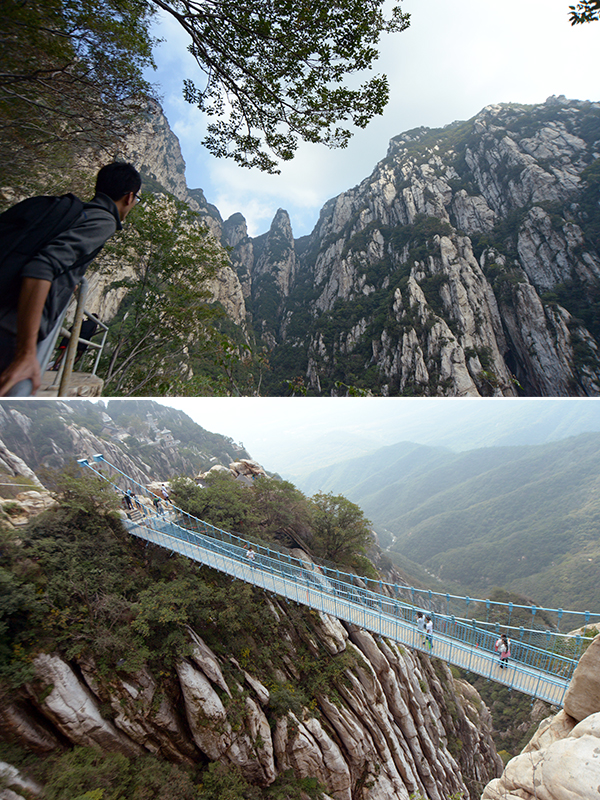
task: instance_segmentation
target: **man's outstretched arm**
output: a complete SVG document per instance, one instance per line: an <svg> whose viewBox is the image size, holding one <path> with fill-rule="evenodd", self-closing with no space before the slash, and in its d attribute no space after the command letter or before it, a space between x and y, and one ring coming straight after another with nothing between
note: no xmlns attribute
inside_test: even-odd
<svg viewBox="0 0 600 800"><path fill-rule="evenodd" d="M15 384L26 379L31 379L33 384L32 394L35 394L41 383L40 365L37 359L37 350L38 336L43 309L51 286L51 281L27 277L22 280L18 304L16 351L13 361L0 376L0 396L5 396Z"/></svg>

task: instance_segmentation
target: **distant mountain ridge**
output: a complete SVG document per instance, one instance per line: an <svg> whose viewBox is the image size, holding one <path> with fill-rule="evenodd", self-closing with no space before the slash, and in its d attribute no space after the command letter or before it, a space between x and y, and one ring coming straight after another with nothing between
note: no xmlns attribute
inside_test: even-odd
<svg viewBox="0 0 600 800"><path fill-rule="evenodd" d="M149 400L113 400L105 404L79 400L64 402L52 400L20 401L3 400L0 406L0 440L35 472L42 467L61 468L74 459L90 456L99 452L123 471L142 484L154 480L165 481L177 475L194 476L218 463L228 467L230 462L249 457L247 451L228 437L205 430L185 413Z"/></svg>
<svg viewBox="0 0 600 800"><path fill-rule="evenodd" d="M337 448L328 447L332 434L319 429L313 441L309 431L304 427L298 441L294 441L293 456L276 467L291 476L303 491L313 493L333 484L345 486L332 477L344 469L344 462L355 459L357 451L361 458L368 458L377 450L403 441L434 447L442 447L458 452L488 447L547 444L587 432L600 432L600 403L592 399L547 398L543 399L521 398L511 400L493 399L482 400L453 398L443 400L423 399L406 399L399 405L390 404L387 399L359 400L363 412L360 424L352 427L352 435L348 436L344 455L341 444L343 433L341 429L337 433ZM354 435L359 430L361 435L360 449L356 450ZM337 421L331 418L330 423L333 429ZM324 467L315 468L320 460Z"/></svg>
<svg viewBox="0 0 600 800"><path fill-rule="evenodd" d="M319 472L320 489L342 493L361 506L380 534L380 540L392 557L395 552L435 574L448 587L456 587L462 593L483 597L496 585L535 598L535 602L556 607L600 608L600 589L597 578L600 561L600 433L586 433L569 439L538 446L495 447L457 453L444 449L404 443L386 447L366 458L352 460L329 470L329 481Z"/></svg>

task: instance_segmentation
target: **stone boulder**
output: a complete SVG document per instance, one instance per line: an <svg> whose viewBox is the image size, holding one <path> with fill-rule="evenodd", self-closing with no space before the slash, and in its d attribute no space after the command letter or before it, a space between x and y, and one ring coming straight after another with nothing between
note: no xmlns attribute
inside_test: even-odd
<svg viewBox="0 0 600 800"><path fill-rule="evenodd" d="M600 636L596 636L580 660L565 696L564 706L565 712L579 722L592 714L600 712Z"/></svg>
<svg viewBox="0 0 600 800"><path fill-rule="evenodd" d="M141 747L118 730L110 721L103 718L92 694L80 681L69 665L57 656L41 653L32 661L37 678L27 687L32 699L36 700L43 714L66 739L81 746L90 746L110 752L120 752L130 757L139 756L143 751Z"/></svg>
<svg viewBox="0 0 600 800"><path fill-rule="evenodd" d="M6 472L14 477L19 476L23 476L42 489L44 488L38 477L35 474L27 465L24 460L8 449L2 440L0 440L0 469ZM23 428L24 426L26 432L28 431L27 422L30 428L31 423L29 419L18 412L13 412L12 417ZM26 423L21 421L26 419Z"/></svg>
<svg viewBox="0 0 600 800"><path fill-rule="evenodd" d="M590 800L600 794L600 636L596 636L580 660L565 696L564 709L555 716L542 721L536 733L520 755L509 761L501 777L490 782L481 796L481 800Z"/></svg>
<svg viewBox="0 0 600 800"><path fill-rule="evenodd" d="M28 796L32 795L36 796L42 794L42 787L35 782L24 776L14 767L4 762L0 762L0 800L13 800L16 798L23 800L22 795L14 793L10 788L6 788L2 792L2 786L11 787L14 789L24 790Z"/></svg>
<svg viewBox="0 0 600 800"><path fill-rule="evenodd" d="M573 728L568 736L551 741L544 747L524 752L509 762L501 778L491 782L484 791L481 800L542 800L589 800L597 796L600 783L600 712L589 716ZM543 733L548 733L547 727Z"/></svg>
<svg viewBox="0 0 600 800"><path fill-rule="evenodd" d="M241 459L237 461L229 464L229 468L234 476L242 475L251 478L262 476L266 476L265 470L262 467L258 462L248 459Z"/></svg>

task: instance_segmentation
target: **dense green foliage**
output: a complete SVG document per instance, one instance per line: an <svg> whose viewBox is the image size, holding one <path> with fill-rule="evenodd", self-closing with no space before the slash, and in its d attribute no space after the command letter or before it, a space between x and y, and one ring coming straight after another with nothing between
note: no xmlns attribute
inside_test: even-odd
<svg viewBox="0 0 600 800"><path fill-rule="evenodd" d="M17 692L25 681L40 699L48 689L36 680L30 663L38 651L57 653L73 664L82 658L94 660L99 683L138 673L142 667L150 671L161 692L172 696L172 702L180 702L173 665L190 652L189 626L199 633L215 653L222 656L222 668L230 686L244 684L242 669L250 669L269 689L272 697L267 712L272 720L306 708L315 710L323 693L338 702L338 688L347 683L346 672L354 663L349 652L332 657L324 647L315 648L313 612L288 602L285 615L277 613L263 591L133 539L124 531L115 512L119 500L105 482L74 467L54 479L59 506L35 519L17 535L5 529L0 533L0 695ZM316 781L295 779L292 773L283 773L272 786L264 790L250 785L233 769L201 765L196 770L168 765L151 756L134 759L79 748L32 762L7 741L0 750L47 785L48 796L56 800L95 799L136 800L159 796L169 800L208 800L213 797L286 799L321 796ZM223 699L233 724L244 725L244 691ZM299 678L292 683L280 681L291 658Z"/></svg>
<svg viewBox="0 0 600 800"><path fill-rule="evenodd" d="M193 516L206 521L219 528L245 536L251 533L257 521L257 509L251 487L235 481L229 473L218 473L208 476L206 488L201 488L189 479L175 479L170 484L173 503Z"/></svg>
<svg viewBox="0 0 600 800"><path fill-rule="evenodd" d="M78 747L55 760L50 767L45 782L45 796L50 800L152 800L159 797L163 800L200 800L201 796L194 782L192 770L176 765L164 763L149 755L131 759L122 754L102 753L92 749Z"/></svg>
<svg viewBox="0 0 600 800"><path fill-rule="evenodd" d="M408 25L408 16L395 6L386 20L382 11L383 0L346 0L340 3L256 3L246 9L229 0L209 5L187 0L51 0L40 4L6 0L0 11L3 35L0 86L0 150L3 185L33 185L40 164L68 174L83 149L116 155L121 141L143 114L151 88L142 76L144 68L153 65L149 24L157 8L169 13L193 40L189 48L206 77L200 87L188 79L183 82L184 98L210 117L204 144L214 155L233 157L239 164L276 172L277 159L292 159L298 139L344 147L351 135L343 121L364 128L373 116L381 113L389 97L386 76L376 76L353 89L345 81L353 73L370 68L378 56L377 44L383 32L403 31Z"/></svg>
<svg viewBox="0 0 600 800"><path fill-rule="evenodd" d="M268 542L276 540L289 544L299 543L312 554L340 565L364 568L364 554L372 538L368 521L359 507L344 497L318 493L309 499L290 483L266 477L255 478L251 487L238 482L228 473L215 473L206 478L207 485L202 489L189 479L176 479L171 482L172 500L183 510L224 530L237 533L244 537Z"/></svg>
<svg viewBox="0 0 600 800"><path fill-rule="evenodd" d="M55 478L54 488L61 505L35 518L19 537L4 530L0 566L3 591L0 612L2 662L0 675L16 685L29 673L29 653L36 648L55 649L70 659L92 653L101 672L109 672L117 666L125 672L135 672L145 662L158 667L171 666L174 660L187 652L185 625L195 627L217 651L234 653L241 663L252 663L269 673L274 657L274 651L259 652L258 642L272 641L274 649L288 647L274 636L278 619L265 611L261 592L251 586L199 567L186 559L172 558L162 548L146 547L125 533L115 513L120 501L107 484L91 474L74 467ZM218 478L213 484L215 491L198 489L199 495L210 494L209 510L219 515L218 499L232 498L240 485ZM313 657L308 650L304 692L316 691L321 673L327 674L326 666L310 667ZM289 615L300 628L308 624L304 620L309 611L290 607ZM175 482L173 496L185 486L185 481ZM346 501L350 513L357 517L356 507ZM244 508L250 513L252 505L247 498ZM254 514L260 506L255 500Z"/></svg>
<svg viewBox="0 0 600 800"><path fill-rule="evenodd" d="M151 755L146 755L130 758L122 754L104 753L90 748L76 747L66 753L34 761L18 748L3 746L0 741L0 757L5 757L13 764L17 764L44 784L44 797L48 800L261 800L321 800L324 790L314 778L296 778L292 770L285 771L267 788L256 787L247 781L235 766L212 762L205 770L166 763Z"/></svg>
<svg viewBox="0 0 600 800"><path fill-rule="evenodd" d="M114 395L168 395L226 393L231 390L223 370L219 379L203 373L194 377L189 373L192 366L205 360L215 365L221 361L221 354L235 355L234 345L219 329L219 320L225 315L210 300L209 282L227 262L226 254L206 228L200 225L198 215L181 202L162 196L149 195L132 211L122 235L108 244L97 266L117 278L108 289L126 291L125 297L111 326L102 368L105 378L105 392Z"/></svg>
<svg viewBox="0 0 600 800"><path fill-rule="evenodd" d="M292 770L288 770L279 775L275 782L266 789L261 789L250 784L245 780L237 768L227 767L219 763L212 763L202 777L200 788L199 800L307 800L321 800L324 788L313 778L296 779Z"/></svg>
<svg viewBox="0 0 600 800"><path fill-rule="evenodd" d="M34 181L42 163L44 173L55 170L74 183L77 179L74 173L77 156L87 149L112 155L118 151L121 137L133 131L133 123L143 112L150 87L142 77L143 69L152 64L152 40L149 34L152 6L143 0L46 0L42 3L3 0L0 9L2 44L0 80L0 172L2 186L36 187Z"/></svg>
<svg viewBox="0 0 600 800"><path fill-rule="evenodd" d="M327 559L339 563L346 563L351 562L354 555L358 553L364 553L372 539L369 522L360 508L341 495L335 496L331 494L318 493L312 498L313 506L313 527L315 534L317 551Z"/></svg>

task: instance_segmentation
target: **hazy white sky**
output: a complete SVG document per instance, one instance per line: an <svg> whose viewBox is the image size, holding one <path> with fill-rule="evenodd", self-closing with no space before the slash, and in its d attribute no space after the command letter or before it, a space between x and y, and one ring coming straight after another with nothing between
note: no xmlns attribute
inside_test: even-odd
<svg viewBox="0 0 600 800"><path fill-rule="evenodd" d="M554 439L587 431L600 431L600 398L371 398L154 398L157 402L183 411L205 429L231 437L235 442L243 444L250 455L271 472L276 472L300 485L302 477L320 467L364 455L384 446L404 441L433 446L446 446L454 450L463 450L505 442L507 433L511 444L530 444L545 441L550 430Z"/></svg>
<svg viewBox="0 0 600 800"><path fill-rule="evenodd" d="M304 471L352 456L358 456L390 443L404 440L425 441L419 435L424 420L440 412L452 418L453 411L469 407L469 399L444 398L299 398L154 398L157 402L183 411L205 429L231 437L235 442L243 444L251 456L271 472L278 472L285 477L295 477Z"/></svg>
<svg viewBox="0 0 600 800"><path fill-rule="evenodd" d="M406 0L400 4L413 17L408 31L384 38L376 71L386 73L390 80L391 99L383 115L370 123L366 130L357 132L347 150L333 151L317 145L301 145L293 162L283 166L280 176L270 176L237 167L229 160L212 158L200 144L204 134L204 119L198 110L186 104L182 97L182 79L199 75L193 59L186 51L186 37L171 17L163 19L155 32L165 40L156 51L157 71L151 78L159 87L167 117L180 142L187 167L187 181L190 188L202 187L209 202L216 204L224 218L239 210L247 219L251 236L266 232L279 206L289 210L295 237L311 232L324 201L359 183L385 155L389 138L417 126L441 127L458 119L469 119L488 104L502 102L539 103L554 94L582 100L599 100L598 77L600 70L600 22L572 28L568 21L568 6L573 0Z"/></svg>

